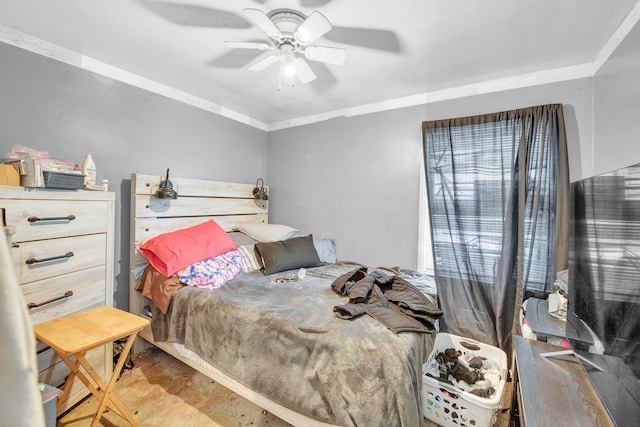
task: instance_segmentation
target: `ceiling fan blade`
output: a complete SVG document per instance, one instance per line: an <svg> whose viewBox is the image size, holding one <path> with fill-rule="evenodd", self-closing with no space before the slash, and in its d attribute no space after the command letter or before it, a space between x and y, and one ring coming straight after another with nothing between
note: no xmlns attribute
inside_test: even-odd
<svg viewBox="0 0 640 427"><path fill-rule="evenodd" d="M346 49L338 48L334 47L318 46L313 45L306 47L304 52L307 59L315 61L328 63L338 65L342 65L346 58Z"/></svg>
<svg viewBox="0 0 640 427"><path fill-rule="evenodd" d="M302 58L297 57L294 61L294 64L296 75L300 81L304 84L310 82L316 78L315 74L306 61Z"/></svg>
<svg viewBox="0 0 640 427"><path fill-rule="evenodd" d="M224 41L225 45L231 48L246 49L269 50L274 48L270 44L263 42L246 42L228 41Z"/></svg>
<svg viewBox="0 0 640 427"><path fill-rule="evenodd" d="M301 6L308 7L310 8L315 7L322 6L330 2L332 0L301 0L300 2Z"/></svg>
<svg viewBox="0 0 640 427"><path fill-rule="evenodd" d="M282 35L280 31L276 26L264 12L258 9L246 8L244 11L250 19L270 37L274 38L278 38Z"/></svg>
<svg viewBox="0 0 640 427"><path fill-rule="evenodd" d="M302 43L310 43L325 34L333 28L327 18L318 11L314 11L298 28L295 33L295 36L298 41Z"/></svg>
<svg viewBox="0 0 640 427"><path fill-rule="evenodd" d="M176 2L166 1L160 2L149 0L137 0L137 3L151 12L164 19L177 25L186 26L218 28L226 28L243 29L251 27L251 23L245 16L224 10L216 9L204 6L181 4L185 2Z"/></svg>
<svg viewBox="0 0 640 427"><path fill-rule="evenodd" d="M336 42L358 46L395 53L399 53L403 51L400 41L397 35L392 31L386 30L346 27L334 26L331 32L326 35L326 39Z"/></svg>
<svg viewBox="0 0 640 427"><path fill-rule="evenodd" d="M225 69L247 69L252 64L258 60L257 55L262 58L261 54L256 54L257 51L248 49L228 49L225 53L220 56L212 58L206 62L207 66Z"/></svg>
<svg viewBox="0 0 640 427"><path fill-rule="evenodd" d="M265 57L261 59L257 62L252 65L248 68L251 71L259 71L263 70L269 66L279 61L279 55L271 55Z"/></svg>

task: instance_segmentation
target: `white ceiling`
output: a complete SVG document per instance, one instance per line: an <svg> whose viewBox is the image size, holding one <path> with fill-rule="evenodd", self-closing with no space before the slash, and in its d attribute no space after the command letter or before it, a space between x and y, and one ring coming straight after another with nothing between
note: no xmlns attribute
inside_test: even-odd
<svg viewBox="0 0 640 427"><path fill-rule="evenodd" d="M637 0L483 0L218 0L0 0L0 25L5 35L2 41L19 44L16 39L31 36L49 43L41 52L56 47L148 80L176 90L267 126L303 117L322 115L333 111L358 108L383 101L426 94L535 73L588 70L618 37L628 14L638 10ZM257 8L266 12L281 8L295 9L307 15L317 9L332 23L333 29L314 44L347 48L347 60L340 66L308 61L318 78L310 83L278 88L278 66L274 65L261 72L248 71L247 66L262 52L227 48L223 41L257 41L265 39L264 33L243 14L243 8Z"/></svg>

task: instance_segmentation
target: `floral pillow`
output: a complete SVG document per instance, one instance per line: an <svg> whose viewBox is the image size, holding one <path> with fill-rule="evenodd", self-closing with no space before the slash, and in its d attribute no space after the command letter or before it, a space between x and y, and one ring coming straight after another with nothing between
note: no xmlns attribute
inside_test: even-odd
<svg viewBox="0 0 640 427"><path fill-rule="evenodd" d="M221 287L234 277L243 269L244 259L240 251L236 249L225 253L216 257L210 258L193 264L177 272L176 274L180 281L187 285L201 288L212 289L216 289Z"/></svg>

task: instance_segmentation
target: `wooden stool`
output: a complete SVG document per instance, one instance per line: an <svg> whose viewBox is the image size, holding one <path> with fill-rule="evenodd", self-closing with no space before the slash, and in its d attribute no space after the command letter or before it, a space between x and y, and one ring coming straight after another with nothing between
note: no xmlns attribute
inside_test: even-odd
<svg viewBox="0 0 640 427"><path fill-rule="evenodd" d="M138 426L132 415L115 395L112 390L139 331L150 324L148 319L108 306L102 306L35 325L33 328L37 339L49 345L55 351L54 358L58 356L68 365L71 370L63 388L63 393L58 402L59 406L68 392L76 375L88 389L100 402L91 426L96 426L107 407L125 419L133 426ZM104 344L120 339L128 336L128 338L107 385L85 357L87 351ZM95 382L99 388L99 391L80 369L81 365L84 370ZM75 363L71 360L71 356L75 357ZM58 415L61 410L58 406Z"/></svg>

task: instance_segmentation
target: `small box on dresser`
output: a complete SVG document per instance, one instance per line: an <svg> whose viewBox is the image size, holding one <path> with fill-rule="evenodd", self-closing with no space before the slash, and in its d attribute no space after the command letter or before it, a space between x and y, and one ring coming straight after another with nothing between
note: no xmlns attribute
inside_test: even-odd
<svg viewBox="0 0 640 427"><path fill-rule="evenodd" d="M0 186L0 205L6 225L13 227L11 255L15 272L34 324L50 320L94 307L113 304L114 254L114 228L115 194L111 192L48 190L6 186ZM61 387L70 369L59 359L50 367L54 350L38 342L37 355L40 381L55 387ZM113 367L112 345L106 345L86 353L86 357L91 361L103 378L110 378ZM66 411L88 394L87 389L76 379L69 394L61 404L61 412Z"/></svg>

